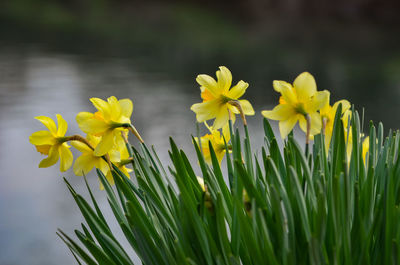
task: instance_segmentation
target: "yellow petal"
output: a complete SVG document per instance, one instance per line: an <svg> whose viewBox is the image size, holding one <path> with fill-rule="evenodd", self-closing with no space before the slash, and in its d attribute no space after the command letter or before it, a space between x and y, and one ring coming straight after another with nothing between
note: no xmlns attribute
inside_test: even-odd
<svg viewBox="0 0 400 265"><path fill-rule="evenodd" d="M285 139L287 136L293 129L297 122L300 115L298 114L288 118L287 120L281 120L279 123L279 128L282 139Z"/></svg>
<svg viewBox="0 0 400 265"><path fill-rule="evenodd" d="M114 132L111 130L107 130L102 137L101 141L99 143L96 147L94 151L94 154L97 156L102 156L104 155L111 150L114 144Z"/></svg>
<svg viewBox="0 0 400 265"><path fill-rule="evenodd" d="M90 155L94 151L85 144L79 141L70 141L71 146L75 147L78 150L83 153L90 153Z"/></svg>
<svg viewBox="0 0 400 265"><path fill-rule="evenodd" d="M219 111L221 104L220 100L218 99L213 99L215 100L208 101L201 103L197 103L192 105L191 110L196 113L196 117L198 122L203 122L207 120L212 119L216 117Z"/></svg>
<svg viewBox="0 0 400 265"><path fill-rule="evenodd" d="M57 128L55 123L51 118L44 116L38 116L34 118L38 120L47 128L53 135L56 135L57 132Z"/></svg>
<svg viewBox="0 0 400 265"><path fill-rule="evenodd" d="M228 91L227 96L228 97L234 99L239 99L245 92L249 85L249 84L241 80L241 81L237 82L239 83L233 87Z"/></svg>
<svg viewBox="0 0 400 265"><path fill-rule="evenodd" d="M303 102L305 102L317 92L317 88L316 83L314 78L311 74L307 72L303 72L296 78L293 84L295 90L299 100ZM321 108L323 107L322 105Z"/></svg>
<svg viewBox="0 0 400 265"><path fill-rule="evenodd" d="M119 103L121 108L121 114L126 117L129 118L131 117L133 110L133 104L131 100L129 99L122 99L118 101L120 102Z"/></svg>
<svg viewBox="0 0 400 265"><path fill-rule="evenodd" d="M291 105L285 104L279 104L271 111L263 111L261 112L263 116L269 119L276 120L285 120L289 119L289 117L297 115L295 110Z"/></svg>
<svg viewBox="0 0 400 265"><path fill-rule="evenodd" d="M96 168L100 169L104 175L108 175L107 174L110 169L108 163L102 159L98 159L96 162Z"/></svg>
<svg viewBox="0 0 400 265"><path fill-rule="evenodd" d="M369 153L369 136L368 136L363 140L362 147L362 155L364 162L365 163L367 156L366 158L368 151Z"/></svg>
<svg viewBox="0 0 400 265"><path fill-rule="evenodd" d="M338 104L342 104L342 114L344 113L351 108L351 105L349 101L345 100L340 100L338 101L334 104L332 108L333 108L334 116L336 113L337 107L340 105Z"/></svg>
<svg viewBox="0 0 400 265"><path fill-rule="evenodd" d="M330 105L330 93L331 92L327 91L329 94L329 95L328 99L326 103L320 110L320 111L321 116L329 117L330 113L330 112L332 109L332 107Z"/></svg>
<svg viewBox="0 0 400 265"><path fill-rule="evenodd" d="M49 167L53 165L58 162L59 157L59 153L58 151L59 145L54 145L50 148L49 152L49 156L41 161L39 165L40 168L44 168Z"/></svg>
<svg viewBox="0 0 400 265"><path fill-rule="evenodd" d="M273 86L274 90L280 93L281 93L283 89L287 90L288 89L292 89L292 85L289 83L285 81L278 80L274 80L273 82Z"/></svg>
<svg viewBox="0 0 400 265"><path fill-rule="evenodd" d="M38 131L31 134L29 138L30 143L34 145L54 145L55 143L55 139L51 132L50 131L46 131L42 130L44 131Z"/></svg>
<svg viewBox="0 0 400 265"><path fill-rule="evenodd" d="M114 121L118 121L121 115L121 107L116 97L114 96L112 96L107 99L107 100L110 111L110 119Z"/></svg>
<svg viewBox="0 0 400 265"><path fill-rule="evenodd" d="M200 87L201 93L201 97L203 100L203 102L208 101L215 99L215 98L209 90L204 87Z"/></svg>
<svg viewBox="0 0 400 265"><path fill-rule="evenodd" d="M216 130L221 128L227 124L229 119L229 116L228 109L225 105L224 107L221 107L215 120L213 125L213 129Z"/></svg>
<svg viewBox="0 0 400 265"><path fill-rule="evenodd" d="M65 143L62 143L58 149L59 150L60 162L60 171L63 172L64 172L70 168L73 162L73 157L72 153Z"/></svg>
<svg viewBox="0 0 400 265"><path fill-rule="evenodd" d="M310 115L310 120L311 124L310 129L310 135L312 136L320 133L321 132L322 124L321 117L319 113L315 112L313 113L307 114ZM301 129L305 132L307 131L307 122L304 116L302 115L299 120L299 124Z"/></svg>
<svg viewBox="0 0 400 265"><path fill-rule="evenodd" d="M57 136L60 137L66 136L65 135L67 131L68 125L66 121L64 119L60 114L56 114L58 126Z"/></svg>
<svg viewBox="0 0 400 265"><path fill-rule="evenodd" d="M248 100L239 100L240 103L243 111L245 115L250 115L250 116L255 114L254 110L251 104Z"/></svg>
<svg viewBox="0 0 400 265"><path fill-rule="evenodd" d="M280 88L280 92L285 103L292 105L299 103L298 102L297 96L295 91L291 86L281 85ZM279 82L283 82L281 81L276 81ZM276 82L275 80L274 82Z"/></svg>
<svg viewBox="0 0 400 265"><path fill-rule="evenodd" d="M311 113L315 112L319 110L326 105L329 99L330 93L326 90L322 91L319 91L314 94L309 101L306 102L304 106L305 110L307 113Z"/></svg>
<svg viewBox="0 0 400 265"><path fill-rule="evenodd" d="M111 111L108 102L105 101L99 98L91 98L90 100L97 110L101 112L103 114L104 118L108 120L111 116Z"/></svg>
<svg viewBox="0 0 400 265"><path fill-rule="evenodd" d="M232 82L232 75L229 69L224 66L220 66L219 68L220 70L216 72L216 77L217 75L218 82L217 82L220 89L221 92L222 90L222 93L226 93L230 87Z"/></svg>
<svg viewBox="0 0 400 265"><path fill-rule="evenodd" d="M38 152L44 155L49 155L49 152L52 145L38 145L36 146L35 146Z"/></svg>
<svg viewBox="0 0 400 265"><path fill-rule="evenodd" d="M212 76L201 74L203 75L198 75L196 79L197 83L209 90L211 94L215 97L216 97L219 95L220 95L219 89L217 83L214 78L210 77Z"/></svg>
<svg viewBox="0 0 400 265"><path fill-rule="evenodd" d="M83 122L77 124L83 132L90 134L95 134L97 135L102 133L109 129L110 127L104 120L90 119L87 120Z"/></svg>
<svg viewBox="0 0 400 265"><path fill-rule="evenodd" d="M93 157L93 155L89 154L84 154L77 158L74 164L73 169L75 175L79 176L86 175L94 168L97 161L97 159L102 159Z"/></svg>

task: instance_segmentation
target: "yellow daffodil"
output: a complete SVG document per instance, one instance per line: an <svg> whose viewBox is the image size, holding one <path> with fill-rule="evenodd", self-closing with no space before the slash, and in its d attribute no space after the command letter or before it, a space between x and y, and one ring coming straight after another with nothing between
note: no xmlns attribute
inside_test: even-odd
<svg viewBox="0 0 400 265"><path fill-rule="evenodd" d="M322 119L323 125L324 127L325 125L325 140L326 150L328 150L329 146L332 136L335 117L337 109L340 103L341 105L342 103L342 113L344 122L346 123L345 128L346 129L348 118L349 111L351 106L349 102L346 100L341 100L334 103L331 107L329 103L329 98L328 96L328 101L324 107L320 109L320 114Z"/></svg>
<svg viewBox="0 0 400 265"><path fill-rule="evenodd" d="M307 133L307 117L309 118L310 132L310 136L317 134L321 131L321 118L318 112L327 103L329 96L329 91L318 91L314 77L310 73L304 72L295 79L293 85L284 81L275 80L273 83L274 90L281 93L280 104L271 111L262 111L262 115L270 119L279 121L279 127L281 135L284 140L299 120L300 129Z"/></svg>
<svg viewBox="0 0 400 265"><path fill-rule="evenodd" d="M225 154L226 150L224 139L228 143L230 139L229 126L227 123L222 130L223 131L222 136L220 131L215 129L211 128L206 124L207 128L209 129L210 133L205 135L202 137L200 137L201 145L203 152L204 157L206 162L210 165L212 163L210 150L209 147L209 142L211 142L211 146L212 145L219 163L221 163L222 160ZM195 142L199 143L199 141L197 137Z"/></svg>
<svg viewBox="0 0 400 265"><path fill-rule="evenodd" d="M49 156L42 160L39 165L40 168L49 167L57 163L60 158L60 168L61 172L66 171L72 164L73 160L73 156L70 150L69 151L69 146L66 142L67 138L65 136L68 126L66 122L61 115L57 114L58 129L55 123L51 118L44 116L40 116L36 117L48 130L44 130L33 133L29 138L30 143L36 146L37 150L41 153Z"/></svg>
<svg viewBox="0 0 400 265"><path fill-rule="evenodd" d="M99 144L95 147L94 153L96 156L100 156L104 155L111 150L115 143L115 139L120 135L121 131L126 130L127 127L131 126L130 118L133 110L133 105L130 99L124 99L118 100L113 96L107 99L107 101L97 98L90 98L91 101L98 111L96 113L82 112L79 113L76 118L78 124L82 131L86 133L101 137ZM140 136L136 136L141 140Z"/></svg>
<svg viewBox="0 0 400 265"><path fill-rule="evenodd" d="M107 162L100 156L96 156L93 149L92 149L87 145L79 141L71 141L71 145L81 152L83 154L77 158L74 164L73 168L75 175L79 176L83 175L87 175L93 168L97 168L101 170L106 175L109 170L109 166ZM101 139L102 138L96 136L88 135L86 139L93 147L97 146Z"/></svg>
<svg viewBox="0 0 400 265"><path fill-rule="evenodd" d="M232 75L228 68L221 66L216 73L217 81L209 75L198 75L196 79L197 83L201 86L201 95L203 102L192 105L191 110L196 113L197 122L203 122L215 118L213 129L218 129L223 127L229 121L229 111L234 114L239 114L241 110L237 108L239 104L243 115L254 115L254 111L252 106L248 100L238 100L245 92L249 84L241 80L235 86L231 87L232 81Z"/></svg>

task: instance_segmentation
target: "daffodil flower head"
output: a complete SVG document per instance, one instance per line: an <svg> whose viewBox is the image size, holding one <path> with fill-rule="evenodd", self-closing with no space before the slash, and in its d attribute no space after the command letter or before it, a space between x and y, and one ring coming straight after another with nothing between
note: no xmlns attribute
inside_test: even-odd
<svg viewBox="0 0 400 265"><path fill-rule="evenodd" d="M229 102L237 102L241 107L243 115L254 115L254 111L252 106L249 101L239 99L245 92L249 84L241 80L235 86L231 87L232 83L232 75L228 68L222 65L216 73L217 80L208 75L202 74L197 76L196 81L200 86L203 103L197 103L192 105L191 110L196 113L197 122L203 122L208 120L215 119L213 125L213 129L219 129L226 125L229 119L229 112L233 114L239 114L241 110L240 110Z"/></svg>
<svg viewBox="0 0 400 265"><path fill-rule="evenodd" d="M279 101L280 104L270 111L262 111L263 116L270 119L279 121L279 127L282 139L285 139L290 132L299 121L300 128L305 132L307 131L307 117L309 117L310 123L310 132L311 136L320 133L322 124L320 114L317 112L328 102L329 96L329 91L318 91L314 77L309 72L305 72L301 74L294 80L293 85L284 81L273 80L273 88L282 95Z"/></svg>
<svg viewBox="0 0 400 265"><path fill-rule="evenodd" d="M205 160L208 164L212 163L211 155L209 145L210 141L219 162L220 164L226 152L226 147L225 142L228 143L230 139L229 127L229 123L225 125L222 130L222 135L219 130L216 130L211 127L210 127L205 123L207 128L209 129L210 133L200 137L200 140L203 153ZM199 143L199 138L195 138L196 142Z"/></svg>
<svg viewBox="0 0 400 265"><path fill-rule="evenodd" d="M133 109L132 101L128 99L117 100L117 97L112 96L107 99L107 101L97 98L91 98L90 100L98 111L95 113L85 112L81 112L77 115L76 119L79 126L85 133L101 137L101 139L94 151L95 156L100 156L104 155L111 150L115 143L116 138L120 135L121 131L126 130L122 125L131 123L130 119Z"/></svg>
<svg viewBox="0 0 400 265"><path fill-rule="evenodd" d="M369 152L369 147L370 143L369 140L369 136L368 136L363 140L362 147L362 155L364 163L365 164L367 160L367 155Z"/></svg>
<svg viewBox="0 0 400 265"><path fill-rule="evenodd" d="M67 170L72 164L73 160L73 156L70 150L69 151L70 146L66 142L67 138L65 136L68 126L66 122L60 114L55 115L57 116L58 129L55 123L51 118L44 116L39 116L34 118L38 120L49 130L44 130L33 133L29 138L30 143L36 146L37 151L43 154L49 156L42 160L39 165L40 168L49 167L55 164L60 160L60 171L63 172Z"/></svg>
<svg viewBox="0 0 400 265"><path fill-rule="evenodd" d="M349 116L351 113L350 109L351 107L350 102L346 100L342 100L335 102L332 107L329 102L329 98L328 96L328 101L324 107L320 109L320 113L323 123L325 126L325 141L326 149L327 151L332 137L334 123L335 117L339 104L343 105L342 106L342 111L341 113L343 117L342 119L343 119L345 130L347 129L348 119L349 121Z"/></svg>
<svg viewBox="0 0 400 265"><path fill-rule="evenodd" d="M101 170L106 175L109 170L109 166L107 162L100 156L96 156L93 149L92 149L87 145L79 141L71 141L70 144L82 153L75 161L73 168L74 173L78 176L87 175L93 168L97 168ZM90 146L96 147L102 138L97 136L91 135L87 135L86 140L92 145Z"/></svg>

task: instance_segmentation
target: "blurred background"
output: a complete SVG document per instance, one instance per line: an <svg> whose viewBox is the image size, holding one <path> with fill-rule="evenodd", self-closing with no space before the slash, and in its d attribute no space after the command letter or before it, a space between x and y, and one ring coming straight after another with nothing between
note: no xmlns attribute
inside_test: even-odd
<svg viewBox="0 0 400 265"><path fill-rule="evenodd" d="M251 83L244 97L253 103L257 115L248 118L254 146L262 144L261 110L270 109L277 103L278 95L272 88L272 80L277 79L292 82L300 72L309 71L315 76L319 90L328 89L332 92L331 102L346 98L360 110L365 109L365 121L383 122L386 128L400 128L400 16L400 2L396 0L276 0L172 1L94 0L5 0L0 2L0 253L0 265L42 264L74 264L73 258L55 232L59 227L71 235L83 220L61 177L66 177L78 190L86 194L82 178L74 176L71 172L60 173L57 166L47 169L38 169L38 163L42 158L28 142L29 135L43 126L32 118L41 114L55 118L55 113L61 113L69 123L69 134L79 133L74 117L80 111L94 111L88 99L92 97L105 98L113 94L119 98L130 97L135 104L133 121L147 143L154 144L164 162L168 163L168 137L172 136L194 161L190 135L195 133L195 116L189 109L192 104L200 101L198 86L195 81L196 74L203 73L214 75L219 65L230 67L235 83L241 79ZM103 192L97 189L98 183L93 173L88 178L107 216L113 219ZM121 234L117 226L112 223L112 229Z"/></svg>

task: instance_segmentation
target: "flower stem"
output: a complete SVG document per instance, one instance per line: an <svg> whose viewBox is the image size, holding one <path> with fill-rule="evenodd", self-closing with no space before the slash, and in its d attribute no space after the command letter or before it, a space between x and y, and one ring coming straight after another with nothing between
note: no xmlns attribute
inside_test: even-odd
<svg viewBox="0 0 400 265"><path fill-rule="evenodd" d="M309 114L306 114L305 116L307 124L306 133L306 142L305 151L307 157L309 153L309 142L310 138L311 124L311 118Z"/></svg>
<svg viewBox="0 0 400 265"><path fill-rule="evenodd" d="M79 135L74 135L66 137L65 138L66 143L68 141L78 141L83 143L87 145L90 149L94 150L94 147L89 143L87 139Z"/></svg>
<svg viewBox="0 0 400 265"><path fill-rule="evenodd" d="M132 124L128 123L124 123L123 125L122 123L120 127L122 127L126 128L132 133L136 136L141 143L144 143L144 141L136 129Z"/></svg>
<svg viewBox="0 0 400 265"><path fill-rule="evenodd" d="M237 108L239 111L244 125L247 126L247 121L241 105L239 101L237 100L230 100L228 103L233 106Z"/></svg>

